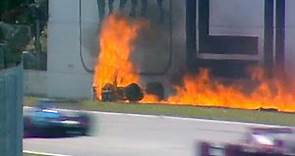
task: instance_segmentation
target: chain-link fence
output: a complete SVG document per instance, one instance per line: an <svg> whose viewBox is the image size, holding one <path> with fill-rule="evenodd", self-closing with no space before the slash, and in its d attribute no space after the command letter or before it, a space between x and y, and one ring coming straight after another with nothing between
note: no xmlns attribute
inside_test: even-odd
<svg viewBox="0 0 295 156"><path fill-rule="evenodd" d="M22 110L23 88L23 69L22 65L18 65L18 66L2 70L0 70L0 150L1 156L22 156L22 133L23 129L22 114Z"/></svg>

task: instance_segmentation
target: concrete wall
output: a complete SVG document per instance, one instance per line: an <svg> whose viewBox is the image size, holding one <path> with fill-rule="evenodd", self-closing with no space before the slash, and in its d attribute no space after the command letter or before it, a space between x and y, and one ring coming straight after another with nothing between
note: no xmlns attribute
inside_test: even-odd
<svg viewBox="0 0 295 156"><path fill-rule="evenodd" d="M26 95L33 96L39 96L44 97L48 96L48 84L47 71L29 70L25 70L24 73L24 90Z"/></svg>
<svg viewBox="0 0 295 156"><path fill-rule="evenodd" d="M22 117L23 85L23 79L22 74L23 70L21 65L10 69L0 70L0 156L22 156L22 143L23 125Z"/></svg>
<svg viewBox="0 0 295 156"><path fill-rule="evenodd" d="M295 63L294 58L295 60L295 46L294 42L295 34L295 24L294 11L295 1L291 0L286 0L286 8L285 12L286 16L286 23L285 42L285 52L286 58L285 56L286 62L286 69L289 75L293 77L294 79L295 75L295 68L294 70Z"/></svg>
<svg viewBox="0 0 295 156"><path fill-rule="evenodd" d="M48 31L48 69L47 73L48 83L48 96L53 97L82 98L89 97L91 96L91 74L87 73L83 68L80 58L80 49L79 16L79 0L49 0L49 6L50 14L49 12Z"/></svg>

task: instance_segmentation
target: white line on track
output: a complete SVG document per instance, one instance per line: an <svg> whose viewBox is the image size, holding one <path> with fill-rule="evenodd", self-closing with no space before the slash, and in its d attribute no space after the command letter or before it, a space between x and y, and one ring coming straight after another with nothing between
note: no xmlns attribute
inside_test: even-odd
<svg viewBox="0 0 295 156"><path fill-rule="evenodd" d="M27 150L23 150L23 153L32 154L40 155L47 156L72 156L70 155L57 154L42 152L38 152Z"/></svg>
<svg viewBox="0 0 295 156"><path fill-rule="evenodd" d="M190 121L203 122L219 124L228 124L237 125L254 126L273 127L286 127L288 126L272 125L265 124L253 123L242 122L232 121L216 120L192 118L184 117L164 116L166 115L151 115L126 113L107 112L91 111L83 111L87 113L101 114L112 115L116 115L121 116L119 115L132 116L137 117L154 118L159 118L168 119L179 120ZM71 111L69 110L64 110L67 111Z"/></svg>

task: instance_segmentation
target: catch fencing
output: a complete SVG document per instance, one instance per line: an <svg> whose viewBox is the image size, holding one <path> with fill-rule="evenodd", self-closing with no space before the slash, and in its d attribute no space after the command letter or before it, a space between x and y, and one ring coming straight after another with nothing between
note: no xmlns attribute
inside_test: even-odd
<svg viewBox="0 0 295 156"><path fill-rule="evenodd" d="M18 65L18 66L7 69L0 70L0 156L22 156L22 135L23 131L22 112L23 90L23 65Z"/></svg>

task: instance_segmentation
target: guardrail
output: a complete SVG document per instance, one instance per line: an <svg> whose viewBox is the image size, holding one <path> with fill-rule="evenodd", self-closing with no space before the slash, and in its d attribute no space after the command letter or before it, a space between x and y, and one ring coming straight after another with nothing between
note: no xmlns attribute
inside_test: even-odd
<svg viewBox="0 0 295 156"><path fill-rule="evenodd" d="M23 130L22 111L23 89L23 65L18 65L18 66L6 69L0 70L0 150L1 156L22 156L22 136Z"/></svg>

